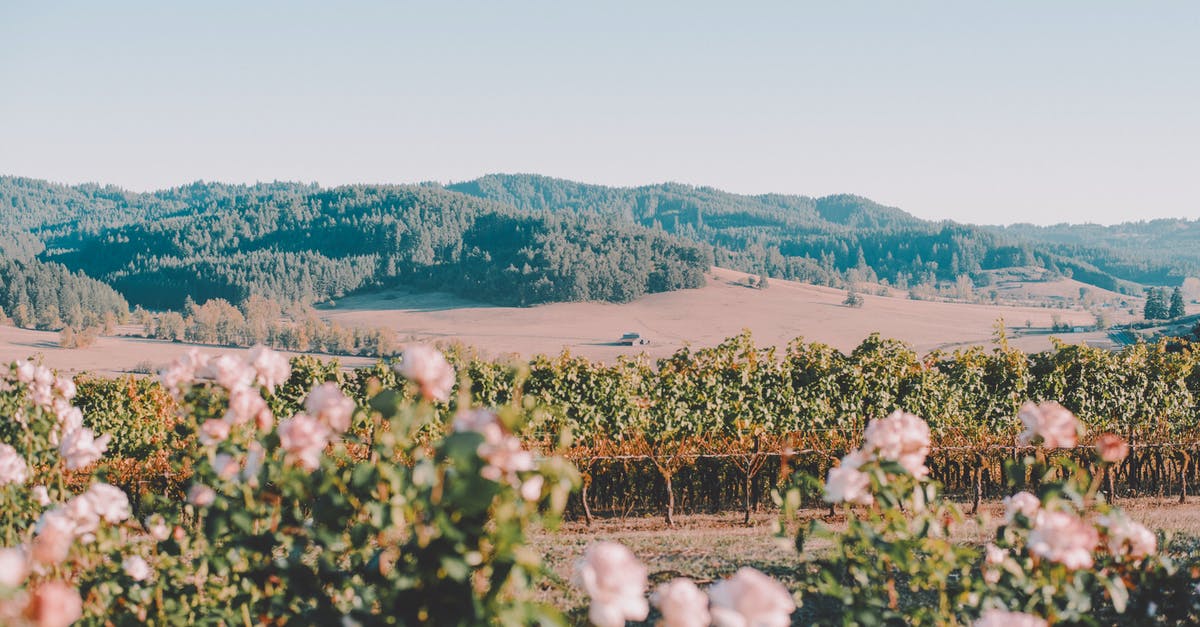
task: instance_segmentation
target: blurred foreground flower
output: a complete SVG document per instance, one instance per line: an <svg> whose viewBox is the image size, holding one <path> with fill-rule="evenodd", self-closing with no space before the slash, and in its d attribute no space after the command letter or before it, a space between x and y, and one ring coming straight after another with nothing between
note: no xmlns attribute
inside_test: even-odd
<svg viewBox="0 0 1200 627"><path fill-rule="evenodd" d="M600 542L590 546L581 560L577 563L573 580L590 596L589 620L598 627L623 627L627 620L645 620L650 609L644 594L648 585L646 569L625 546L612 542Z"/></svg>

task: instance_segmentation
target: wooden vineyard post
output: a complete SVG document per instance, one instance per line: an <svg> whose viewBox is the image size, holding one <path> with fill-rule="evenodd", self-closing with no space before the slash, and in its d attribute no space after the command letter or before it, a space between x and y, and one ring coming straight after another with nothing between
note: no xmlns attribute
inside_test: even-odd
<svg viewBox="0 0 1200 627"><path fill-rule="evenodd" d="M971 515L977 514L982 500L982 480L984 469L984 465L986 462L984 455L978 454L976 457L976 466L974 470L973 480L974 486L973 502L972 506Z"/></svg>
<svg viewBox="0 0 1200 627"><path fill-rule="evenodd" d="M1186 503L1188 474L1190 466L1191 456L1187 451L1181 451L1182 462L1180 471L1181 491L1179 501L1180 505Z"/></svg>

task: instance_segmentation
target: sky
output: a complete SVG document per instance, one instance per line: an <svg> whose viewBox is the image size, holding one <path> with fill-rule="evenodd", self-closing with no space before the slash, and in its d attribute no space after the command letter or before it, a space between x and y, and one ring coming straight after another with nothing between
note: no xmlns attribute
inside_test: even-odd
<svg viewBox="0 0 1200 627"><path fill-rule="evenodd" d="M295 180L324 184L464 181L491 172L525 172L620 186L676 181L742 193L859 194L927 218L983 223L1117 222L1158 217L1200 218L1200 3L1078 1L678 2L447 1L436 2L57 2L0 0L0 173L71 183L101 181L144 192L201 180L232 182Z"/></svg>

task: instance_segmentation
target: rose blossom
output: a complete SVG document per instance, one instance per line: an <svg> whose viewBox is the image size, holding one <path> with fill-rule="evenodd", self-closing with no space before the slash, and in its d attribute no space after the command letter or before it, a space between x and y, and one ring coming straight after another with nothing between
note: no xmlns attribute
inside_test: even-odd
<svg viewBox="0 0 1200 627"><path fill-rule="evenodd" d="M1141 559L1157 552L1157 536L1144 526L1129 519L1122 513L1115 513L1110 515L1098 517L1097 523L1106 530L1106 545L1110 553L1115 556L1124 556L1134 559Z"/></svg>
<svg viewBox="0 0 1200 627"><path fill-rule="evenodd" d="M34 499L40 506L45 507L49 506L52 502L46 487L47 486L39 485L32 488L32 495Z"/></svg>
<svg viewBox="0 0 1200 627"><path fill-rule="evenodd" d="M1078 419L1068 410L1057 402L1049 401L1036 404L1027 401L1022 407L1018 416L1027 429L1017 437L1020 445L1027 445L1040 438L1042 445L1048 448L1070 448L1076 446L1080 425Z"/></svg>
<svg viewBox="0 0 1200 627"><path fill-rule="evenodd" d="M224 453L220 453L215 455L211 463L213 470L220 479L226 480L230 480L237 476L240 470L240 465L231 454Z"/></svg>
<svg viewBox="0 0 1200 627"><path fill-rule="evenodd" d="M159 514L154 514L146 519L144 523L147 531L150 536L156 540L163 541L169 537L170 533L170 529L166 523L165 518Z"/></svg>
<svg viewBox="0 0 1200 627"><path fill-rule="evenodd" d="M159 374L159 378L164 387L174 396L179 397L186 387L190 386L197 377L198 372L207 370L210 357L193 348L170 365Z"/></svg>
<svg viewBox="0 0 1200 627"><path fill-rule="evenodd" d="M1037 520L1028 538L1028 548L1031 553L1061 564L1072 570L1090 568L1094 563L1093 552L1100 540L1096 529L1077 516L1068 513L1042 510L1037 516Z"/></svg>
<svg viewBox="0 0 1200 627"><path fill-rule="evenodd" d="M78 592L74 589L61 582L51 581L42 584L34 591L30 602L25 611L25 616L29 619L38 627L67 627L82 618L82 600Z"/></svg>
<svg viewBox="0 0 1200 627"><path fill-rule="evenodd" d="M651 596L651 603L661 611L663 618L660 624L663 627L706 627L711 624L708 599L693 581L685 578L677 578L667 583L660 584Z"/></svg>
<svg viewBox="0 0 1200 627"><path fill-rule="evenodd" d="M320 459L329 441L331 433L328 427L313 417L300 413L291 418L280 423L278 430L281 447L306 470L316 470L320 465Z"/></svg>
<svg viewBox="0 0 1200 627"><path fill-rule="evenodd" d="M862 451L879 459L897 462L915 477L922 478L928 475L928 470L924 464L931 447L930 430L927 423L919 417L897 409L885 418L870 421L864 434L865 442Z"/></svg>
<svg viewBox="0 0 1200 627"><path fill-rule="evenodd" d="M1098 455L1102 461L1109 463L1117 463L1125 459L1129 453L1129 445L1125 440L1116 434L1107 433L1100 436L1097 440L1095 446Z"/></svg>
<svg viewBox="0 0 1200 627"><path fill-rule="evenodd" d="M241 478L252 486L258 486L258 475L262 467L265 457L266 452L262 445L253 440L248 446L244 467L241 471Z"/></svg>
<svg viewBox="0 0 1200 627"><path fill-rule="evenodd" d="M216 494L212 488L202 484L195 484L189 490L187 496L187 501L194 506L199 507L207 507L211 505L215 502Z"/></svg>
<svg viewBox="0 0 1200 627"><path fill-rule="evenodd" d="M67 470L76 470L86 466L100 459L106 451L111 437L106 434L98 438L90 429L81 427L66 433L59 445L59 452L66 464Z"/></svg>
<svg viewBox="0 0 1200 627"><path fill-rule="evenodd" d="M233 355L225 354L209 361L206 368L198 372L198 375L214 380L217 384L230 391L249 385L256 377L254 370L242 360Z"/></svg>
<svg viewBox="0 0 1200 627"><path fill-rule="evenodd" d="M522 483L520 489L521 496L527 501L533 502L539 500L544 484L544 478L540 475L534 475Z"/></svg>
<svg viewBox="0 0 1200 627"><path fill-rule="evenodd" d="M983 571L983 577L986 583L993 584L998 582L1001 575L1001 571L998 567L1005 561L1009 554L1007 551L996 546L994 544L988 543L985 548L985 565Z"/></svg>
<svg viewBox="0 0 1200 627"><path fill-rule="evenodd" d="M858 470L861 465L865 462L863 454L858 450L843 457L839 466L830 469L824 489L824 501L832 503L846 502L867 505L873 504L873 496L870 492L870 480L868 475Z"/></svg>
<svg viewBox="0 0 1200 627"><path fill-rule="evenodd" d="M644 595L647 584L647 570L625 546L612 542L599 542L590 546L583 557L576 565L573 581L583 588L590 598L589 619L597 627L623 627L627 620L645 620L650 609Z"/></svg>
<svg viewBox="0 0 1200 627"><path fill-rule="evenodd" d="M121 489L106 483L94 483L80 498L86 498L95 514L110 524L121 522L129 518L131 514L130 504L127 495Z"/></svg>
<svg viewBox="0 0 1200 627"><path fill-rule="evenodd" d="M28 475L26 462L13 446L5 444L0 444L0 487L10 483L21 485L25 483Z"/></svg>
<svg viewBox="0 0 1200 627"><path fill-rule="evenodd" d="M455 382L455 372L440 351L427 345L415 344L406 347L402 355L401 362L394 367L398 373L408 379L417 383L423 396L428 399L446 402L449 398L450 392Z"/></svg>
<svg viewBox="0 0 1200 627"><path fill-rule="evenodd" d="M80 495L71 499L62 507L51 512L58 511L66 515L73 525L73 534L85 543L89 543L94 540L94 534L99 528L101 519L92 500L85 495Z"/></svg>
<svg viewBox="0 0 1200 627"><path fill-rule="evenodd" d="M983 613L979 619L973 623L973 627L1044 627L1048 625L1047 621L1036 616L1024 613L1007 611L998 609L989 609Z"/></svg>
<svg viewBox="0 0 1200 627"><path fill-rule="evenodd" d="M229 437L231 430L230 424L224 420L216 419L208 419L200 425L199 434L199 440L203 445L210 446L217 444L224 441Z"/></svg>
<svg viewBox="0 0 1200 627"><path fill-rule="evenodd" d="M477 449L477 454L488 463L480 471L481 476L491 481L507 480L513 487L520 487L520 480L516 473L534 470L535 466L532 454L523 448L519 439L508 433L495 413L488 410L478 409L460 412L455 418L452 428L457 432L473 432L480 433L484 439Z"/></svg>
<svg viewBox="0 0 1200 627"><path fill-rule="evenodd" d="M226 423L238 425L244 424L256 419L261 412L269 412L268 405L257 389L249 387L240 387L230 392L228 408L223 418Z"/></svg>
<svg viewBox="0 0 1200 627"><path fill-rule="evenodd" d="M28 574L29 568L28 558L23 549L15 547L11 548L0 548L0 589L8 588L10 589L20 587Z"/></svg>
<svg viewBox="0 0 1200 627"><path fill-rule="evenodd" d="M148 580L152 574L152 570L144 559L139 556L129 556L124 559L122 563L123 571L132 579L139 582Z"/></svg>
<svg viewBox="0 0 1200 627"><path fill-rule="evenodd" d="M742 567L732 577L721 581L711 587L709 593L711 604L710 611L716 627L788 627L791 623L790 615L797 609L791 595L781 583L753 568Z"/></svg>
<svg viewBox="0 0 1200 627"><path fill-rule="evenodd" d="M283 355L261 345L257 345L250 350L247 356L247 362L255 372L255 379L257 383L272 393L278 385L285 383L290 375L290 365L288 359Z"/></svg>
<svg viewBox="0 0 1200 627"><path fill-rule="evenodd" d="M59 563L66 559L75 538L75 524L63 510L59 509L44 513L36 527L36 534L31 544L31 558L39 564L50 565Z"/></svg>
<svg viewBox="0 0 1200 627"><path fill-rule="evenodd" d="M351 419L356 407L354 401L344 395L336 383L328 382L313 387L305 401L305 408L308 414L313 416L325 423L333 431L337 433L344 433L351 427Z"/></svg>
<svg viewBox="0 0 1200 627"><path fill-rule="evenodd" d="M1006 524L1011 524L1016 521L1017 514L1021 514L1032 523L1041 508L1041 502L1037 497L1026 491L1022 491L1002 500L1005 507L1005 516Z"/></svg>

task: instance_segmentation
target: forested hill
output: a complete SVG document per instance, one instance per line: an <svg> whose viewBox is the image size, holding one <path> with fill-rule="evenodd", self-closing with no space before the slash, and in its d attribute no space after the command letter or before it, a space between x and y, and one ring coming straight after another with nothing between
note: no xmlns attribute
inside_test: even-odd
<svg viewBox="0 0 1200 627"><path fill-rule="evenodd" d="M517 305L583 300L628 301L647 293L700 286L713 263L763 275L834 285L857 280L882 280L902 288L968 281L985 286L989 270L1036 265L1108 289L1140 294L1140 283L1170 285L1196 273L1200 253L1168 255L1154 249L1156 241L1180 250L1197 235L1195 222L1154 223L1104 231L1099 238L1086 227L986 227L927 221L857 196L742 195L672 183L632 188L605 187L530 175L493 175L457 185L360 185L329 188L290 182L237 185L202 182L148 194L99 185L65 186L32 179L0 176L0 259L5 263L7 283L0 283L0 305L10 314L23 302L22 317L45 327L122 310L128 303L154 309L181 309L188 298L199 303L218 297L238 304L256 293L284 304L324 302L350 293L393 286L453 292L487 302ZM26 310L57 302L56 316Z"/></svg>
<svg viewBox="0 0 1200 627"><path fill-rule="evenodd" d="M1200 220L1172 219L1157 219L1148 221L1131 222L1110 226L1092 224L1040 226L1021 224L995 228L1010 236L1055 246L1060 250L1104 267L1120 268L1119 273L1131 280L1152 284L1164 284L1177 283L1181 267L1200 265Z"/></svg>
<svg viewBox="0 0 1200 627"><path fill-rule="evenodd" d="M55 185L27 179L0 178L0 242L6 258L56 262L113 286L132 303L154 309L179 309L189 297L198 302L218 297L237 303L255 293L286 303L312 303L337 298L349 292L395 285L451 291L494 303L522 305L569 300L628 301L646 293L701 286L712 261L708 248L670 235L598 215L559 215L525 210L445 190L438 186L351 186L327 189L290 182L243 186L203 183L147 194L135 194L107 187Z"/></svg>
<svg viewBox="0 0 1200 627"><path fill-rule="evenodd" d="M716 264L768 275L826 284L839 284L850 271L863 278L880 278L900 286L953 281L964 275L979 282L982 271L1017 266L1040 266L1109 290L1141 292L1133 282L1167 285L1180 283L1185 276L1196 273L1200 258L1170 258L1108 241L1057 241L1048 237L1035 237L1029 231L927 221L858 196L840 195L818 198L784 195L737 195L709 188L674 184L621 188L583 184L536 175L490 175L468 182L450 185L449 189L522 208L613 217L714 246Z"/></svg>

